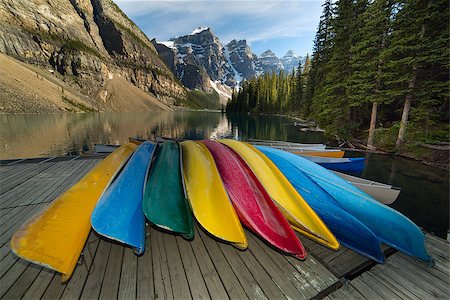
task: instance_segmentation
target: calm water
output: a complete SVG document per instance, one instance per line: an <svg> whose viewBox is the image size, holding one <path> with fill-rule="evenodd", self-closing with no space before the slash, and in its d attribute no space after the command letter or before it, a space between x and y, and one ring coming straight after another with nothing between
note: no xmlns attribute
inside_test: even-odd
<svg viewBox="0 0 450 300"><path fill-rule="evenodd" d="M95 143L121 144L127 141L129 136L137 136L151 139L157 136L194 139L215 138L228 136L241 139L254 138L260 139L283 140L306 143L319 143L327 141L321 133L305 133L292 125L292 121L284 117L269 116L225 115L209 112L153 112L151 113L125 113L26 115L0 115L0 138L1 144L0 159L23 158L75 154L92 149ZM446 233L449 226L449 175L447 171L433 168L413 161L391 156L375 154L366 154L366 167L362 177L391 184L403 188L400 196L392 206L410 218L421 227L442 237L446 237ZM360 156L360 153L349 153L350 156Z"/></svg>

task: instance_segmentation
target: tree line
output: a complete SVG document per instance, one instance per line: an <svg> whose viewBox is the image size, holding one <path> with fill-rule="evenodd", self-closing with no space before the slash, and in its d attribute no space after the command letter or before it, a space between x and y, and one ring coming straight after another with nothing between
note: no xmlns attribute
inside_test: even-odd
<svg viewBox="0 0 450 300"><path fill-rule="evenodd" d="M354 137L368 129L367 145L373 147L376 127L395 129L397 148L403 144L407 130L415 133L414 138L449 140L449 15L449 2L445 0L340 0L336 1L326 0L323 9L315 39L312 57L291 73L279 72L265 75L245 81L227 105L227 111L238 112L293 113L315 121L329 133L344 138Z"/></svg>

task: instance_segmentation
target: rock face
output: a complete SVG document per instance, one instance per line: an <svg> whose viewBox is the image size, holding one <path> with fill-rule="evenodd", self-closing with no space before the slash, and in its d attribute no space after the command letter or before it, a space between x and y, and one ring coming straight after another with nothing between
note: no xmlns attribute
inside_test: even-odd
<svg viewBox="0 0 450 300"><path fill-rule="evenodd" d="M268 51L263 52L258 58L261 64L262 69L263 73L272 73L270 72L281 70L283 67L279 59L271 50L266 50Z"/></svg>
<svg viewBox="0 0 450 300"><path fill-rule="evenodd" d="M93 95L117 74L140 89L153 95L161 102L171 105L186 97L186 91L177 81L170 69L161 60L155 48L142 31L110 0L30 0L26 1L2 0L0 4L0 52L25 62L36 64L55 70L55 74L73 87L88 95Z"/></svg>
<svg viewBox="0 0 450 300"><path fill-rule="evenodd" d="M282 64L283 68L286 72L290 72L294 69L297 69L299 63L301 60L304 64L303 58L301 56L297 56L294 52L293 50L289 50L280 60L281 64Z"/></svg>
<svg viewBox="0 0 450 300"><path fill-rule="evenodd" d="M228 51L231 64L237 72L240 77L247 79L253 77L258 74L260 70L256 67L260 64L257 62L258 58L252 51L247 44L246 40L241 40L237 41L233 40L225 46Z"/></svg>

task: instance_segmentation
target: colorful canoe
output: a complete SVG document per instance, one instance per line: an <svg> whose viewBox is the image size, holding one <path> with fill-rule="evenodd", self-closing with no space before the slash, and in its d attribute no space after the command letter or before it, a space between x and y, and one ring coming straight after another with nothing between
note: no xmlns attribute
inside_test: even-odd
<svg viewBox="0 0 450 300"><path fill-rule="evenodd" d="M292 184L300 194L323 220L337 238L340 243L360 254L380 263L384 263L384 256L380 246L380 241L370 229L358 220L341 208L334 198L333 198L315 182L303 172L277 153L263 149L262 151L280 170Z"/></svg>
<svg viewBox="0 0 450 300"><path fill-rule="evenodd" d="M259 180L272 199L273 199L294 229L312 239L332 249L339 249L339 243L328 228L278 169L269 159L252 145L234 140L225 139L219 141L233 149L247 163Z"/></svg>
<svg viewBox="0 0 450 300"><path fill-rule="evenodd" d="M291 152L295 154L299 154L309 156L327 157L330 158L343 158L345 151L331 149L316 151L317 150L312 151L307 149L297 150L292 150L288 149L287 151Z"/></svg>
<svg viewBox="0 0 450 300"><path fill-rule="evenodd" d="M185 196L181 174L181 151L177 142L173 141L167 141L158 146L156 158L153 163L150 171L145 191L142 206L144 214L148 220L160 228L180 234L188 239L194 238L194 231L192 215L188 201Z"/></svg>
<svg viewBox="0 0 450 300"><path fill-rule="evenodd" d="M155 144L147 141L138 146L131 158L122 171L102 196L98 202L91 216L91 223L94 230L101 235L132 247L136 254L141 255L145 250L145 218L142 209L142 202L146 178L155 148Z"/></svg>
<svg viewBox="0 0 450 300"><path fill-rule="evenodd" d="M426 250L424 235L420 229L410 220L400 213L391 208L380 203L365 193L333 173L314 163L297 155L266 147L257 147L263 151L275 153L287 160L296 167L301 170L319 185L334 198L341 207L367 226L381 241L390 246L411 256L427 261L432 261Z"/></svg>
<svg viewBox="0 0 450 300"><path fill-rule="evenodd" d="M248 243L244 231L224 187L213 158L211 154L205 145L191 141L185 141L180 143L182 151L182 175L185 185L186 193L194 215L202 227L211 234L220 239L231 243L239 249L247 249Z"/></svg>
<svg viewBox="0 0 450 300"><path fill-rule="evenodd" d="M134 144L126 144L115 151L97 165L78 182L67 191L51 203L49 207L41 213L31 218L13 235L11 242L11 249L18 256L29 261L63 273L61 278L64 283L71 277L88 236L91 229L90 216L99 198L136 148Z"/></svg>
<svg viewBox="0 0 450 300"><path fill-rule="evenodd" d="M305 259L306 253L302 245L286 219L285 219L250 168L235 152L223 144L213 141L201 141L208 149L211 153L214 159L225 187L242 224L260 236L273 246L286 253L296 256L301 259Z"/></svg>
<svg viewBox="0 0 450 300"><path fill-rule="evenodd" d="M302 157L322 166L322 167L326 168L330 170L346 172L357 174L361 173L364 169L365 157L351 158L337 158L321 157L305 155L301 154Z"/></svg>

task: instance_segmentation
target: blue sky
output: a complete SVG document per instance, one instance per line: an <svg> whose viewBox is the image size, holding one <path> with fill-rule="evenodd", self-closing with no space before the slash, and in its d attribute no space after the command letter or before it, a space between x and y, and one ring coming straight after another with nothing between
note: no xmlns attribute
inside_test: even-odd
<svg viewBox="0 0 450 300"><path fill-rule="evenodd" d="M164 1L144 0L115 0L116 4L145 32L148 37L163 41L175 36L181 36L189 33L198 26L206 26L211 27L213 31L225 45L233 39L246 39L254 52L258 55L269 48L280 58L290 49L303 56L311 52L313 41L321 13L323 0L300 1L259 1L255 0L243 1L233 0L229 1L217 0L204 1L192 0L168 0Z"/></svg>

